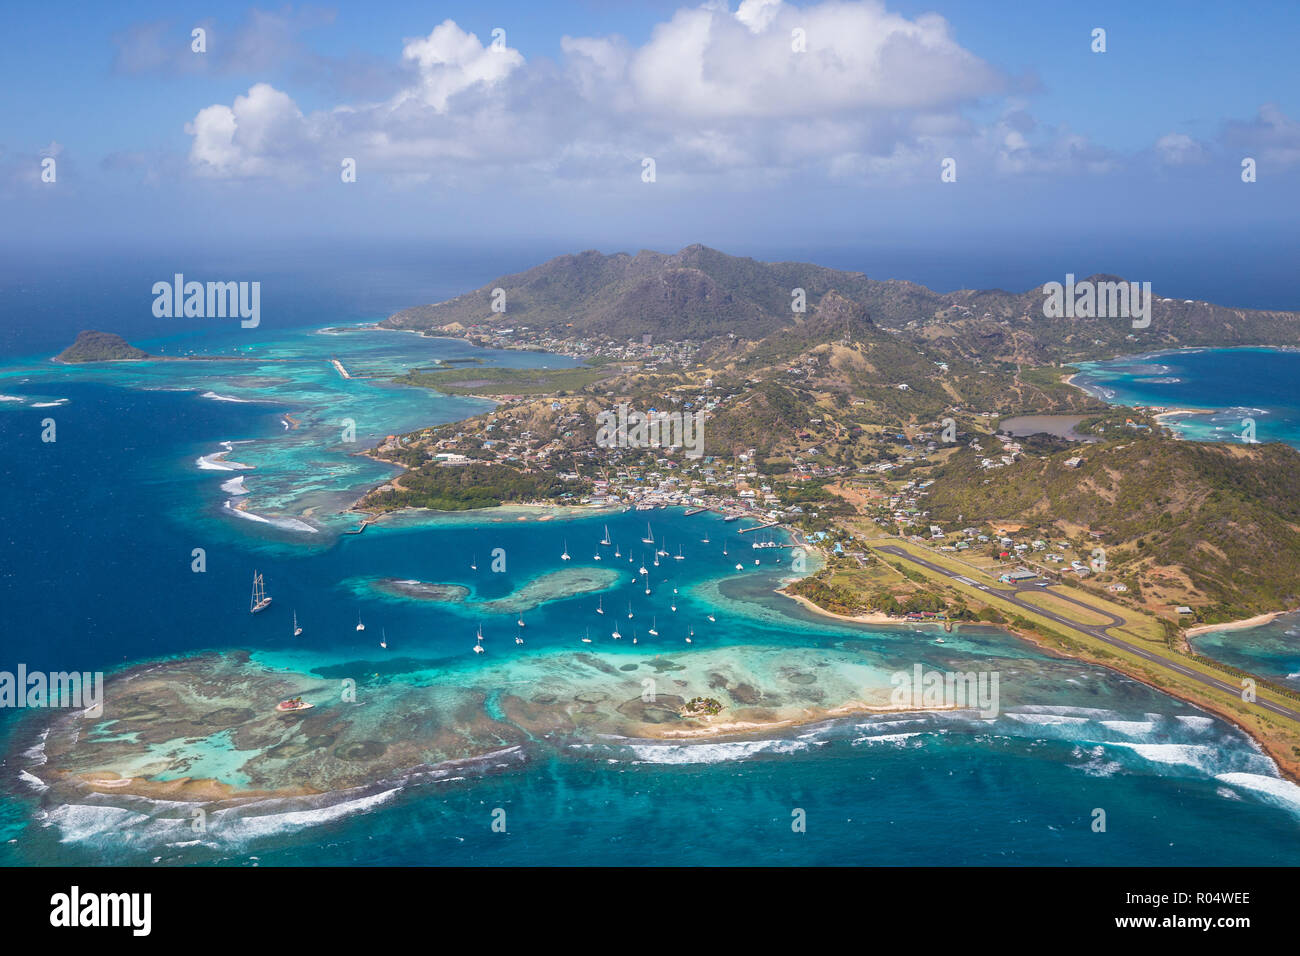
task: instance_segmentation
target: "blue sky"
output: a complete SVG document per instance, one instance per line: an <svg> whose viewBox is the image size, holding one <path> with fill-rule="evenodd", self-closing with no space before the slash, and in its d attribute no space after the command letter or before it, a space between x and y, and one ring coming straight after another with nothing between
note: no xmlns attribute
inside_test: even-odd
<svg viewBox="0 0 1300 956"><path fill-rule="evenodd" d="M1300 87L1293 67L1300 3L1245 3L1204 8L1183 3L848 2L844 3L486 2L259 6L225 3L34 4L6 17L0 77L8 94L0 112L0 200L9 240L245 238L413 238L455 241L536 240L585 248L675 248L695 240L760 256L842 247L932 249L936 255L1057 245L1118 269L1160 243L1294 253L1300 158ZM1258 162L1258 182L1242 184L1239 163L1248 155ZM357 182L344 184L338 172L345 156L357 161ZM207 29L207 53L190 52L190 30ZM943 159L956 159L957 182L939 182ZM39 180L44 157L56 161L56 183ZM1095 27L1106 29L1106 53L1089 49ZM655 160L655 182L641 178L646 158ZM491 50L493 29L505 29L503 49ZM792 50L794 29L804 30L804 50Z"/></svg>

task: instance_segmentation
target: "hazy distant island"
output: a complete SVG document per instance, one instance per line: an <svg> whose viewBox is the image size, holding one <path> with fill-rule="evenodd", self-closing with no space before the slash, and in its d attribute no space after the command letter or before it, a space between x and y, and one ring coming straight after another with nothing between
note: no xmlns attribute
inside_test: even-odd
<svg viewBox="0 0 1300 956"><path fill-rule="evenodd" d="M131 345L118 334L91 330L84 330L79 332L74 342L54 357L54 361L67 364L75 364L106 361L137 361L157 358L146 351Z"/></svg>
<svg viewBox="0 0 1300 956"><path fill-rule="evenodd" d="M116 361L151 361L164 362L187 361L212 362L256 362L262 364L284 362L288 359L253 356L203 354L197 355L173 356L157 355L131 345L121 336L115 333L92 330L84 330L79 332L74 342L53 358L54 362L64 364L81 364Z"/></svg>

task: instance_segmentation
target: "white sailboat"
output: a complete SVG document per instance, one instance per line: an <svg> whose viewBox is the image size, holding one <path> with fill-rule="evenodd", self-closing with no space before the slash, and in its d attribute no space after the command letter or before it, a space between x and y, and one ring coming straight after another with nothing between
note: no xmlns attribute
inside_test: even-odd
<svg viewBox="0 0 1300 956"><path fill-rule="evenodd" d="M727 556L728 553L725 540L724 541L724 547L722 552L723 556Z"/></svg>
<svg viewBox="0 0 1300 956"><path fill-rule="evenodd" d="M676 612L677 610L675 603L673 604L672 604L670 608L672 612Z"/></svg>
<svg viewBox="0 0 1300 956"><path fill-rule="evenodd" d="M481 642L483 638L481 631L481 625L479 625L476 638L476 643L474 647L474 653L484 653L484 649Z"/></svg>
<svg viewBox="0 0 1300 956"><path fill-rule="evenodd" d="M653 636L658 636L659 634L656 628L657 621L657 617L652 618L652 626L649 630L648 633Z"/></svg>
<svg viewBox="0 0 1300 956"><path fill-rule="evenodd" d="M616 640L621 639L621 635L618 630L616 625L612 633L612 637Z"/></svg>
<svg viewBox="0 0 1300 956"><path fill-rule="evenodd" d="M263 575L255 570L253 582L252 593L250 600L250 613L257 613L263 610L271 604L272 599L265 594Z"/></svg>
<svg viewBox="0 0 1300 956"><path fill-rule="evenodd" d="M674 560L680 561L684 560L684 556L681 552L681 547L679 544L679 550L678 555L674 556Z"/></svg>
<svg viewBox="0 0 1300 956"><path fill-rule="evenodd" d="M381 629L382 638L381 636L380 648L387 649L386 636L386 629Z"/></svg>
<svg viewBox="0 0 1300 956"><path fill-rule="evenodd" d="M591 639L589 635L589 627L586 631L586 636L580 640L584 643L591 643Z"/></svg>
<svg viewBox="0 0 1300 956"><path fill-rule="evenodd" d="M477 571L478 567L476 561L476 554L472 556L472 561L470 566L472 570Z"/></svg>
<svg viewBox="0 0 1300 956"><path fill-rule="evenodd" d="M689 644L693 642L693 638L694 632L692 627L689 632L689 635L685 638L685 642Z"/></svg>
<svg viewBox="0 0 1300 956"><path fill-rule="evenodd" d="M615 558L621 557L620 550L618 546L615 546L615 550L614 555Z"/></svg>
<svg viewBox="0 0 1300 956"><path fill-rule="evenodd" d="M565 561L569 561L571 559L569 554L567 551L567 538L564 543L564 549L561 556L561 560Z"/></svg>
<svg viewBox="0 0 1300 956"><path fill-rule="evenodd" d="M632 641L633 645L637 644L638 640L636 634L635 627L634 629L634 635Z"/></svg>
<svg viewBox="0 0 1300 956"><path fill-rule="evenodd" d="M302 634L303 628L298 623L296 617L296 608L293 615L293 636L297 637Z"/></svg>
<svg viewBox="0 0 1300 956"><path fill-rule="evenodd" d="M598 604L597 613L602 615L604 614L603 605L603 599L598 597Z"/></svg>
<svg viewBox="0 0 1300 956"><path fill-rule="evenodd" d="M735 569L739 571L743 571L743 565L739 563L737 563L735 567Z"/></svg>
<svg viewBox="0 0 1300 956"><path fill-rule="evenodd" d="M604 536L600 543L602 545L607 546L611 544L611 541L608 530L608 526L607 523L604 527Z"/></svg>
<svg viewBox="0 0 1300 956"><path fill-rule="evenodd" d="M515 639L516 645L521 645L525 642L522 637L522 633L518 633Z"/></svg>
<svg viewBox="0 0 1300 956"><path fill-rule="evenodd" d="M628 608L628 612L627 616L630 620L634 616L630 602L629 601Z"/></svg>
<svg viewBox="0 0 1300 956"><path fill-rule="evenodd" d="M521 613L518 619L517 623L520 628L523 628L525 625L525 623Z"/></svg>
<svg viewBox="0 0 1300 956"><path fill-rule="evenodd" d="M711 613L707 615L707 619L711 622L716 622L716 617Z"/></svg>
<svg viewBox="0 0 1300 956"><path fill-rule="evenodd" d="M639 574L644 575L648 575L648 570L643 563L639 570Z"/></svg>
<svg viewBox="0 0 1300 956"><path fill-rule="evenodd" d="M643 543L652 545L655 543L650 525L651 524L647 523L647 535L641 539Z"/></svg>
<svg viewBox="0 0 1300 956"><path fill-rule="evenodd" d="M355 629L359 632L365 630L365 626L362 622L360 612L358 614L358 622Z"/></svg>

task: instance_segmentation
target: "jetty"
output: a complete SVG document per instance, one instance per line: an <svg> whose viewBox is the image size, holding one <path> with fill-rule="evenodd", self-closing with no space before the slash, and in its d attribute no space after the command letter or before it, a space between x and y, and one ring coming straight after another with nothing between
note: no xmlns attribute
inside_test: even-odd
<svg viewBox="0 0 1300 956"><path fill-rule="evenodd" d="M762 530L779 526L780 522L768 522L770 523L755 526L748 528L743 528L738 530L737 534L744 534L749 532Z"/></svg>

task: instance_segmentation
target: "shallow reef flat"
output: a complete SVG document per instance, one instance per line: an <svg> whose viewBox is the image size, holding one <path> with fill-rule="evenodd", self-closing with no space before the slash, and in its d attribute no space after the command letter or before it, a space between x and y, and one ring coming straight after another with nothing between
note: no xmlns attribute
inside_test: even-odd
<svg viewBox="0 0 1300 956"><path fill-rule="evenodd" d="M472 604L474 610L489 614L511 614L534 609L545 603L562 600L579 595L606 591L622 580L625 575L610 568L563 568L544 574L505 597L483 601L471 601L469 589L461 585L404 579L384 578L367 581L368 586L385 595L419 601Z"/></svg>
<svg viewBox="0 0 1300 956"><path fill-rule="evenodd" d="M108 678L103 714L98 719L67 712L52 721L43 749L44 763L27 769L64 799L84 799L88 790L192 803L319 794L374 784L520 747L616 739L719 737L765 731L855 712L891 710L889 676L850 651L814 648L754 647L639 654L633 647L606 652L547 651L493 661L399 659L379 673L369 663L331 664L305 673L268 668L245 652L211 653L139 665ZM708 697L722 705L716 716L683 716L687 700ZM276 712L277 701L301 695L313 708L293 713Z"/></svg>

